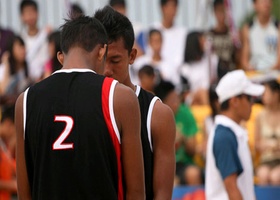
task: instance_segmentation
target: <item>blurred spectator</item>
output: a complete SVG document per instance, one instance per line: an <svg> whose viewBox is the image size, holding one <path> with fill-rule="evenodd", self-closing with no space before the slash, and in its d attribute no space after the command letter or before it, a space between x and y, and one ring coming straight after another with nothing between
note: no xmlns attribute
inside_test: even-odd
<svg viewBox="0 0 280 200"><path fill-rule="evenodd" d="M14 34L11 30L2 28L1 26L0 29L0 58L2 58L3 53L7 50L9 41L13 38ZM0 63L2 62L1 60Z"/></svg>
<svg viewBox="0 0 280 200"><path fill-rule="evenodd" d="M60 43L60 31L53 31L48 37L48 48L50 57L49 61L45 64L44 77L45 78L51 75L53 72L62 68L62 66L57 57L57 53L60 52L61 52Z"/></svg>
<svg viewBox="0 0 280 200"><path fill-rule="evenodd" d="M136 59L134 63L130 69L131 74L138 73L138 70L145 65L150 65L154 68L156 76L156 78L157 84L162 77L165 80L171 81L174 85L179 85L179 76L176 72L176 74L172 73L173 72L172 68L172 64L169 64L166 59L165 61L161 55L162 44L163 40L162 35L160 31L156 29L151 29L149 32L148 44L151 50L151 54L145 54L137 58ZM134 78L135 83L139 82L138 80Z"/></svg>
<svg viewBox="0 0 280 200"><path fill-rule="evenodd" d="M214 0L213 4L214 14L216 21L216 23L214 27L207 33L207 37L210 41L211 49L209 50L212 50L216 53L219 58L218 67L218 75L219 79L221 77L229 71L236 69L236 62L235 57L237 53L237 49L234 45L232 38L226 19L226 11L224 3L224 0Z"/></svg>
<svg viewBox="0 0 280 200"><path fill-rule="evenodd" d="M201 153L202 154L204 159L206 158L206 152L208 136L209 136L215 124L214 122L215 116L219 114L220 106L219 101L218 103L218 98L217 94L215 90L215 85L211 85L208 91L209 104L211 111L210 115L209 115L204 119L203 128L202 126L203 132L203 139Z"/></svg>
<svg viewBox="0 0 280 200"><path fill-rule="evenodd" d="M50 27L46 27L40 30L37 25L39 12L38 10L38 6L36 2L32 0L22 0L20 4L20 10L21 18L24 28L21 35L26 45L27 52L26 57L28 64L29 76L33 81L37 81L41 79L43 75L44 69L44 65L47 61L49 59L47 41L47 37L50 31Z"/></svg>
<svg viewBox="0 0 280 200"><path fill-rule="evenodd" d="M176 177L175 184L200 185L202 184L202 173L199 167L195 166L194 158L196 143L195 136L198 130L194 117L189 107L179 101L181 100L175 90L175 86L171 82L163 81L156 86L154 90L156 95L166 104L171 108L173 112L175 117L176 127L176 141L175 145L176 151Z"/></svg>
<svg viewBox="0 0 280 200"><path fill-rule="evenodd" d="M0 126L0 199L3 200L10 200L12 195L16 194L17 190L16 176L15 153L16 135L14 121L14 106L10 107L6 107L3 109L1 121Z"/></svg>
<svg viewBox="0 0 280 200"><path fill-rule="evenodd" d="M239 124L244 120L248 120L250 117L253 101L252 100L252 96L259 96L265 91L263 86L251 83L246 76L243 70L235 70L224 75L217 85L216 90L221 107L220 108L220 114L215 117L215 126L212 130L209 136L207 145L206 168L206 196L207 200L220 200L239 199L254 200L255 198L253 176L253 169L250 151L248 144L248 138L247 131Z"/></svg>
<svg viewBox="0 0 280 200"><path fill-rule="evenodd" d="M280 28L279 23L276 22L271 14L272 4L272 0L253 0L255 9L256 15L253 20L243 26L242 33L242 51L241 60L243 69L248 70L259 70L266 71L272 69L280 69L280 41L279 37L280 33Z"/></svg>
<svg viewBox="0 0 280 200"><path fill-rule="evenodd" d="M269 185L267 184L276 185L280 185L280 126L279 122L280 116L280 84L276 80L272 80L264 83L265 91L263 96L262 101L264 105L264 110L257 116L256 121L255 135L256 139L255 144L256 148L256 152L260 155L260 165L256 169L257 183L261 185Z"/></svg>
<svg viewBox="0 0 280 200"><path fill-rule="evenodd" d="M154 93L154 89L156 82L156 77L155 72L153 67L149 65L145 65L139 70L138 74L140 82L140 86L144 89L152 93Z"/></svg>
<svg viewBox="0 0 280 200"><path fill-rule="evenodd" d="M118 12L124 15L126 15L126 4L125 0L110 0L109 5L112 7Z"/></svg>
<svg viewBox="0 0 280 200"><path fill-rule="evenodd" d="M214 126L214 120L215 116L219 113L220 107L218 100L218 98L217 94L215 90L215 85L213 85L209 88L208 93L209 103L211 110L211 115L207 116L205 120L205 132L207 136L209 135Z"/></svg>
<svg viewBox="0 0 280 200"><path fill-rule="evenodd" d="M172 64L172 68L173 72L177 72L178 71L178 67L182 64L183 61L184 47L187 31L184 27L180 27L175 25L175 19L179 2L178 0L159 0L161 10L162 18L161 22L157 24L153 27L159 30L160 30L163 36L163 41L162 52L161 54L164 60L167 60L167 62ZM149 53L151 52L146 52Z"/></svg>
<svg viewBox="0 0 280 200"><path fill-rule="evenodd" d="M190 106L195 104L202 105L208 105L208 91L210 84L215 83L217 79L217 69L218 59L217 55L213 53L209 55L205 52L206 45L205 36L202 32L193 31L188 34L187 37L184 58L184 64L181 68L181 72L183 77L187 79L190 85L190 92L187 97L187 101Z"/></svg>
<svg viewBox="0 0 280 200"><path fill-rule="evenodd" d="M75 16L83 15L84 13L84 11L81 6L77 3L72 3L70 7L71 11L70 9L71 15L72 16L76 17Z"/></svg>
<svg viewBox="0 0 280 200"><path fill-rule="evenodd" d="M8 46L8 50L3 55L2 59L2 63L0 66L0 92L1 98L7 98L6 101L10 101L11 104L15 103L16 97L29 86L30 82L28 75L29 74L28 67L26 60L25 61L26 50L24 42L21 37L15 36L10 42Z"/></svg>

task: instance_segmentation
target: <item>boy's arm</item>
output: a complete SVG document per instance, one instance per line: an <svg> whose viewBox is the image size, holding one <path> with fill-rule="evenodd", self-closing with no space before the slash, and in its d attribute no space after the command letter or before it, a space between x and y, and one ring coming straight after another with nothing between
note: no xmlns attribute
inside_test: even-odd
<svg viewBox="0 0 280 200"><path fill-rule="evenodd" d="M140 132L140 113L138 100L135 94L131 89L120 84L117 83L114 95L114 110L118 127L120 131L123 170L126 189L125 199L130 200L141 200L145 198L144 173L143 158L141 141Z"/></svg>
<svg viewBox="0 0 280 200"><path fill-rule="evenodd" d="M24 136L23 123L23 93L22 93L17 100L16 104L15 113L16 136L17 138L16 151L17 175L18 195L19 200L27 200L31 199L31 195L30 190L27 173L26 166L25 154L24 141L23 134Z"/></svg>
<svg viewBox="0 0 280 200"><path fill-rule="evenodd" d="M170 200L172 197L172 193L174 180L175 168L175 142L176 130L174 117L173 113L170 108L158 100L155 104L152 115L151 128L152 139L153 143L154 163L153 177L154 199L157 200Z"/></svg>

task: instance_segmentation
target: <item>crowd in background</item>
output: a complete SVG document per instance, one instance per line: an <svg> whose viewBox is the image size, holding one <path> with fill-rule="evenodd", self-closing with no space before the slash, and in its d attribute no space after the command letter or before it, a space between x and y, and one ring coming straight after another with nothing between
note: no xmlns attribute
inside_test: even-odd
<svg viewBox="0 0 280 200"><path fill-rule="evenodd" d="M146 29L140 30L134 23L136 40L134 45L138 52L137 58L130 68L132 82L157 95L163 102L171 107L176 123L176 177L173 185L204 185L204 172L206 149L206 140L213 124L214 116L219 113L219 105L215 87L218 82L227 72L237 69L243 69L250 78L265 85L265 92L262 98L255 99L255 104L260 107L253 120L252 138L250 142L255 169L255 183L262 185L280 185L280 126L278 122L280 118L280 25L271 13L272 5L272 0L253 0L255 15L245 23L240 30L235 30L228 14L228 0L214 0L212 5L216 23L209 31L190 31L185 27L174 26L174 22L180 1L175 0L159 1L162 16L161 21ZM39 8L36 1L24 0L19 4L20 14L20 19L25 28L22 32L18 33L1 28L0 37L0 54L1 58L0 71L0 103L1 107L0 142L0 199L4 198L17 191L15 171L15 144L14 107L15 101L19 94L29 86L49 76L55 71L62 67L57 57L61 56L60 49L60 37L59 30L55 30L50 27L38 27ZM110 1L111 6L126 16L127 11L125 1L121 0ZM71 11L78 14L83 12L83 8L76 4L72 4ZM203 119L199 121L198 114L203 114ZM244 122L245 127L248 122Z"/></svg>

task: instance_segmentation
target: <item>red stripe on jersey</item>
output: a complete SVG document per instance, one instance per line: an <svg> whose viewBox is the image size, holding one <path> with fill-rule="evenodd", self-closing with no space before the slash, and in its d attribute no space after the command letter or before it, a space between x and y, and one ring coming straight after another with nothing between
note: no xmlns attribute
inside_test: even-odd
<svg viewBox="0 0 280 200"><path fill-rule="evenodd" d="M109 104L109 98L110 90L112 83L114 79L105 77L102 88L102 106L103 112L108 129L116 152L117 161L118 171L118 200L122 200L124 199L123 194L123 187L122 174L121 155L121 150L120 143L115 132L113 127L112 122L110 115Z"/></svg>

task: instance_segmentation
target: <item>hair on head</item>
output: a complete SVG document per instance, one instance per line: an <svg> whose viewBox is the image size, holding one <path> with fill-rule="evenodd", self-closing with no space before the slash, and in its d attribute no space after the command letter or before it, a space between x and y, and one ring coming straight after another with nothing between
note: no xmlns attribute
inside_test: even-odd
<svg viewBox="0 0 280 200"><path fill-rule="evenodd" d="M174 84L168 81L162 80L159 84L155 86L154 91L156 96L158 96L163 102L167 96L173 91L175 90L175 88Z"/></svg>
<svg viewBox="0 0 280 200"><path fill-rule="evenodd" d="M22 0L20 3L20 13L22 13L24 8L30 6L34 7L35 10L38 10L38 6L36 2L32 0Z"/></svg>
<svg viewBox="0 0 280 200"><path fill-rule="evenodd" d="M173 1L177 4L175 5L178 5L178 0L160 0L160 5L163 6L169 2L169 1Z"/></svg>
<svg viewBox="0 0 280 200"><path fill-rule="evenodd" d="M224 4L224 0L214 0L213 5L214 9L215 8L219 5L223 5Z"/></svg>
<svg viewBox="0 0 280 200"><path fill-rule="evenodd" d="M150 29L149 32L149 36L150 38L152 34L156 33L160 35L162 38L162 34L160 30L156 29Z"/></svg>
<svg viewBox="0 0 280 200"><path fill-rule="evenodd" d="M194 31L192 32L190 32L187 36L185 47L184 57L184 61L185 63L189 63L191 62L200 60L202 58L203 54L204 53L200 43L200 39L203 34L201 33L203 32Z"/></svg>
<svg viewBox="0 0 280 200"><path fill-rule="evenodd" d="M146 75L151 76L155 76L155 72L153 67L150 65L144 65L143 68L142 66L138 72L139 77L140 76L145 74Z"/></svg>
<svg viewBox="0 0 280 200"><path fill-rule="evenodd" d="M71 6L70 15L76 17L74 16L84 15L84 12L82 8L79 4L75 3L71 4Z"/></svg>
<svg viewBox="0 0 280 200"><path fill-rule="evenodd" d="M126 3L125 0L110 0L109 3L109 4L111 7L118 6L126 7Z"/></svg>
<svg viewBox="0 0 280 200"><path fill-rule="evenodd" d="M7 106L3 107L3 109L1 115L1 123L2 123L6 120L8 119L12 121L13 123L14 121L15 114L14 116L15 110L15 106L13 105L9 105L11 106Z"/></svg>
<svg viewBox="0 0 280 200"><path fill-rule="evenodd" d="M67 54L70 48L75 47L73 46L79 47L87 51L88 52L92 51L98 44L103 45L108 43L107 34L102 24L96 19L95 18L83 15L78 15L80 16L70 16L70 19L65 19L65 23L60 27L61 29L61 50L65 53Z"/></svg>
<svg viewBox="0 0 280 200"><path fill-rule="evenodd" d="M102 23L106 30L108 35L109 43L115 42L119 40L119 39L123 39L124 44L125 48L130 53L133 47L135 38L132 24L129 19L125 16L116 11L111 7L109 6L105 6L104 8L100 9L95 12L94 17L100 21Z"/></svg>

